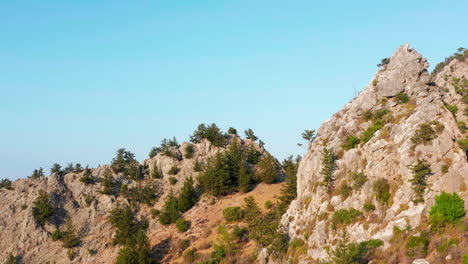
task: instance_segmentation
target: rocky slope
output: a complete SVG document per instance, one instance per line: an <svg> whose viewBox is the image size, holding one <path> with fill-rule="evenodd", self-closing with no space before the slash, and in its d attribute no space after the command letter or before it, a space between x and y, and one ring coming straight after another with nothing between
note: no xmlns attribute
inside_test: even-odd
<svg viewBox="0 0 468 264"><path fill-rule="evenodd" d="M85 172L73 173L62 175L55 173L47 177L21 179L12 183L13 190L0 189L1 198L0 203L0 263L4 263L9 253L13 253L21 263L113 263L120 247L111 245L115 231L108 221L109 212L119 204L126 204L130 202L122 195L109 195L101 193L103 189L102 183L86 184L79 180ZM151 172L155 165L161 171L163 178L154 179L145 174L143 180L138 182L128 179L121 174L112 173L112 176L117 188L123 184L128 184L129 189L138 185L153 184L157 186L158 199L153 206L139 204L137 219L149 219L149 227L147 233L154 256L158 263L175 263L180 261L180 250L177 245L180 239L190 239L194 248L204 246L205 251L209 251L212 243L216 238L217 228L222 219L222 209L227 206L241 205L242 200L247 194L235 194L221 198L204 195L195 207L184 214L184 218L192 223L190 230L185 233L178 232L174 226L163 226L155 219L151 217L150 210L161 208L170 190L177 194L186 177L199 175L193 170L196 162L204 163L209 158L220 152L226 151L226 148L215 147L206 139L193 145L194 153L192 158L183 158L188 143L184 142L178 147L174 147L170 150L176 159L160 153L140 164ZM41 189L50 194L52 205L57 210L51 221L42 227L37 224L32 214L32 207ZM53 241L51 234L58 228L64 229L64 223L70 217L80 239L80 245L71 250L76 255L73 261L69 260L69 250L63 248L61 241ZM258 201L263 202L279 193L280 184L267 185L261 184L248 194L257 197ZM267 153L264 148L247 139L242 140L234 135L230 135L230 140L240 140L242 149L252 146L263 156ZM94 180L102 178L105 170L111 166L106 165L91 170ZM178 183L170 184L168 170L175 166L180 170L174 177Z"/></svg>
<svg viewBox="0 0 468 264"><path fill-rule="evenodd" d="M454 60L435 76L431 77L427 70L429 62L407 44L398 48L390 58L389 63L382 65L372 80L357 97L321 125L315 139L310 145L299 166L297 188L298 196L282 219L282 228L293 238L304 240L306 251L294 260L300 263L316 263L316 261L328 259L327 247L335 245L340 233L332 229L332 214L339 210L353 208L362 211L365 203L371 203L378 208L372 213L364 213L361 219L345 226L351 240L358 241L373 239L382 239L385 243L383 248L390 248L395 226L403 230L408 226L417 227L427 219L428 211L434 202L434 196L444 191L457 193L465 200L465 208L468 207L468 168L467 157L457 141L465 138L466 134L460 124L468 122L467 115L462 112L466 105L460 92L455 91L453 83L459 78L468 77L468 62ZM418 159L426 159L433 173L427 179L427 187L423 195L424 202L414 203L415 195L410 180L413 176L409 166L414 165ZM322 169L322 151L326 148L333 148L337 154L336 169L333 173L335 180L333 184L334 189L330 195L320 184L323 180ZM386 179L390 186L391 196L387 205L382 205L376 198L372 184L381 178ZM434 140L415 145L413 137L422 124L430 124L435 131ZM343 184L353 185L352 175L360 171L368 178L360 189L356 188L344 195L341 191ZM408 263L410 260L402 256L394 255L384 263ZM453 114L448 109L447 105L456 105L459 110ZM351 148L347 151L344 146L351 141ZM402 98L402 92L408 96L409 102ZM357 137L361 139L359 144L352 143ZM459 263L458 259L446 263ZM374 128L375 134L368 132Z"/></svg>

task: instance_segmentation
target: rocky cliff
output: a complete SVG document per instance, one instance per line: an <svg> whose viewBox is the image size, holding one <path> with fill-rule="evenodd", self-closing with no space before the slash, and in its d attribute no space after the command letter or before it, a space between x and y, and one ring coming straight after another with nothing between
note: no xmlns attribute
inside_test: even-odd
<svg viewBox="0 0 468 264"><path fill-rule="evenodd" d="M384 242L383 249L393 250L393 254L382 263L407 263L411 260L398 254L398 249L391 248L395 229L403 230L409 226L415 228L426 222L429 209L434 203L434 197L442 192L454 192L460 195L468 206L468 166L466 154L458 142L466 137L465 126L467 121L466 106L466 94L468 71L468 61L454 60L435 76L430 76L427 70L429 63L418 52L406 44L398 48L389 59L384 61L372 80L357 97L321 125L315 139L310 145L299 166L297 177L297 196L282 219L282 227L291 238L304 241L306 250L293 260L302 263L316 263L316 261L330 259L326 248L333 248L339 238L341 228L347 231L351 241L363 241L371 239L380 239ZM412 185L413 172L411 168L419 160L426 160L432 172L427 178L427 185L419 198ZM324 149L333 150L336 154L335 168L332 172L333 177L332 190L328 190L322 186L324 181ZM360 211L357 220L337 227L333 214L341 209ZM389 184L389 199L384 199L376 192L375 183L382 179ZM447 256L449 263L459 263L460 259L454 260ZM369 213L362 210L367 206ZM462 251L467 249L465 244Z"/></svg>

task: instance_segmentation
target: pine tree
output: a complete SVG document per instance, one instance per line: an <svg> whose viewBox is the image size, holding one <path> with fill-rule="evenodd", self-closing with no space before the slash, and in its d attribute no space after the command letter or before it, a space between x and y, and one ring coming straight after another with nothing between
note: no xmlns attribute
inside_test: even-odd
<svg viewBox="0 0 468 264"><path fill-rule="evenodd" d="M59 163L54 163L51 169L51 173L56 173L60 175L61 175L63 171L61 169L61 165L57 164Z"/></svg>
<svg viewBox="0 0 468 264"><path fill-rule="evenodd" d="M6 264L16 264L18 263L17 258L16 256L15 256L10 252L5 263Z"/></svg>
<svg viewBox="0 0 468 264"><path fill-rule="evenodd" d="M244 131L246 138L252 140L252 141L256 141L258 139L257 135L256 137L253 130L249 128L250 129L248 129Z"/></svg>
<svg viewBox="0 0 468 264"><path fill-rule="evenodd" d="M204 190L205 191L213 195L218 196L226 195L233 191L236 179L230 174L231 170L229 165L227 155L221 153L217 153L216 155L208 160L205 171L199 176L199 181Z"/></svg>
<svg viewBox="0 0 468 264"><path fill-rule="evenodd" d="M297 196L297 173L298 167L301 157L297 156L295 160L294 160L292 155L283 161L282 166L286 174L286 179L284 184L281 190L281 195L279 198L281 202L278 209L282 215L286 211L289 205Z"/></svg>
<svg viewBox="0 0 468 264"><path fill-rule="evenodd" d="M244 165L242 165L239 170L238 174L238 178L240 191L246 193L252 190L253 180L252 175L248 168Z"/></svg>
<svg viewBox="0 0 468 264"><path fill-rule="evenodd" d="M156 179L160 178L164 178L163 177L162 173L158 167L156 162L154 162L153 168L151 173L151 177Z"/></svg>
<svg viewBox="0 0 468 264"><path fill-rule="evenodd" d="M78 162L75 166L74 170L72 170L76 173L81 173L83 170L83 168L81 164L79 163Z"/></svg>
<svg viewBox="0 0 468 264"><path fill-rule="evenodd" d="M333 186L334 178L333 174L337 167L336 164L336 160L337 158L335 153L333 149L324 148L321 152L322 156L322 169L320 172L323 176L323 181L322 179L321 185L325 188L328 193L331 193Z"/></svg>
<svg viewBox="0 0 468 264"><path fill-rule="evenodd" d="M50 205L49 196L43 189L39 190L39 195L37 199L33 202L33 206L32 211L34 217L39 225L43 225L51 218L55 211L53 207Z"/></svg>
<svg viewBox="0 0 468 264"><path fill-rule="evenodd" d="M61 239L63 244L63 247L66 248L71 248L75 247L79 245L80 241L76 233L76 231L74 227L70 218L68 220L67 218L65 230L61 233L62 237Z"/></svg>
<svg viewBox="0 0 468 264"><path fill-rule="evenodd" d="M179 218L177 198L176 198L171 189L171 191L166 199L165 203L163 207L159 216L159 222L164 225L168 225L174 223Z"/></svg>
<svg viewBox="0 0 468 264"><path fill-rule="evenodd" d="M182 212L185 212L192 208L196 203L197 200L196 193L194 186L194 181L192 177L188 177L184 182L183 186L181 189L179 196L177 200L177 205L178 209Z"/></svg>
<svg viewBox="0 0 468 264"><path fill-rule="evenodd" d="M125 148L121 148L117 150L117 154L116 158L113 159L111 165L112 170L116 173L123 172L125 172L126 163L125 158Z"/></svg>
<svg viewBox="0 0 468 264"><path fill-rule="evenodd" d="M45 176L44 175L43 169L41 166L38 170L36 169L35 169L30 177L30 178L35 179L37 179Z"/></svg>
<svg viewBox="0 0 468 264"><path fill-rule="evenodd" d="M261 181L270 184L274 182L275 182L278 177L278 167L275 158L271 155L267 153L268 154L264 155L258 164L259 167L259 171L258 176Z"/></svg>
<svg viewBox="0 0 468 264"><path fill-rule="evenodd" d="M91 171L88 167L87 165L86 168L85 168L83 176L80 179L80 181L86 184L93 184L94 182L93 178L92 177Z"/></svg>
<svg viewBox="0 0 468 264"><path fill-rule="evenodd" d="M428 176L432 174L432 172L430 166L425 159L418 159L416 164L409 167L413 174L413 178L410 181L412 185L412 188L416 194L417 198L414 202L421 202L425 199L423 199L425 189L427 185L426 181Z"/></svg>
<svg viewBox="0 0 468 264"><path fill-rule="evenodd" d="M109 195L113 193L114 183L111 170L108 168L107 168L104 170L102 183L103 188L102 193L105 194Z"/></svg>

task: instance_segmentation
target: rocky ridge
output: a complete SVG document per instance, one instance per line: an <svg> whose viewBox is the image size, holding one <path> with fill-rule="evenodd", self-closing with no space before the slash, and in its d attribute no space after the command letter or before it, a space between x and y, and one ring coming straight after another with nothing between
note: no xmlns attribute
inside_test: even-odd
<svg viewBox="0 0 468 264"><path fill-rule="evenodd" d="M382 65L372 80L357 97L321 125L315 139L309 146L308 151L299 165L297 186L298 196L282 219L282 227L292 239L296 238L305 241L306 253L300 256L298 263L315 263L315 261L328 259L327 247L335 244L340 232L334 232L331 227L332 215L337 210L354 208L361 211L365 203L371 203L377 206L376 213L364 214L364 220L349 224L345 228L353 241L362 241L372 239L380 239L384 241L384 248L389 248L395 226L402 229L408 226L417 227L422 223L434 201L434 196L444 191L458 193L465 201L465 207L468 207L468 166L466 154L457 142L466 136L464 130L459 128L460 121L467 123L467 116L461 111L453 115L445 105L449 104L456 105L460 110L466 107L461 94L457 94L451 82L452 77L460 78L468 76L468 63L454 60L432 79L427 70L429 65L426 59L407 44L399 47L390 58L388 64ZM410 181L412 173L409 167L419 159L426 159L430 165L432 173L427 180L428 186L423 196L424 202L415 204ZM323 148L333 148L337 154L334 186L336 191L329 195L321 186L322 153ZM431 142L415 145L411 139L421 124L433 122L435 119L444 127ZM388 206L380 206L371 185L381 177L389 181L391 197ZM341 198L338 187L345 183L352 184L351 173L362 172L368 178L360 190L353 190L349 197ZM373 122L365 116L379 111L384 114L383 124L366 143L362 139L368 129L373 126ZM347 151L344 146L350 136L361 139L360 143ZM387 263L403 263L407 260L394 256ZM409 101L404 103L397 101L402 92L408 96Z"/></svg>

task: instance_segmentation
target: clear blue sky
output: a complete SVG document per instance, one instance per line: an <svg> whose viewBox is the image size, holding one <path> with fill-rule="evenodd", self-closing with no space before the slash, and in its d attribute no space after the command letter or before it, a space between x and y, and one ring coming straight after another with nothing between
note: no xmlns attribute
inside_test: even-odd
<svg viewBox="0 0 468 264"><path fill-rule="evenodd" d="M14 179L28 176L34 168L45 167L47 174L52 163L78 162L92 166L109 163L118 148L125 147L134 152L139 160L146 158L148 151L165 137L175 136L184 142L200 122L216 123L225 131L230 125L241 131L251 127L266 144L267 149L281 159L290 154L301 154L306 150L295 145L301 141L300 133L305 129L314 129L338 110L369 82L375 72L380 59L390 55L397 46L407 42L428 58L432 66L468 42L466 13L468 4L462 1L236 1L209 0L201 1L63 1L38 0L34 1L1 1L0 6L0 177Z"/></svg>

